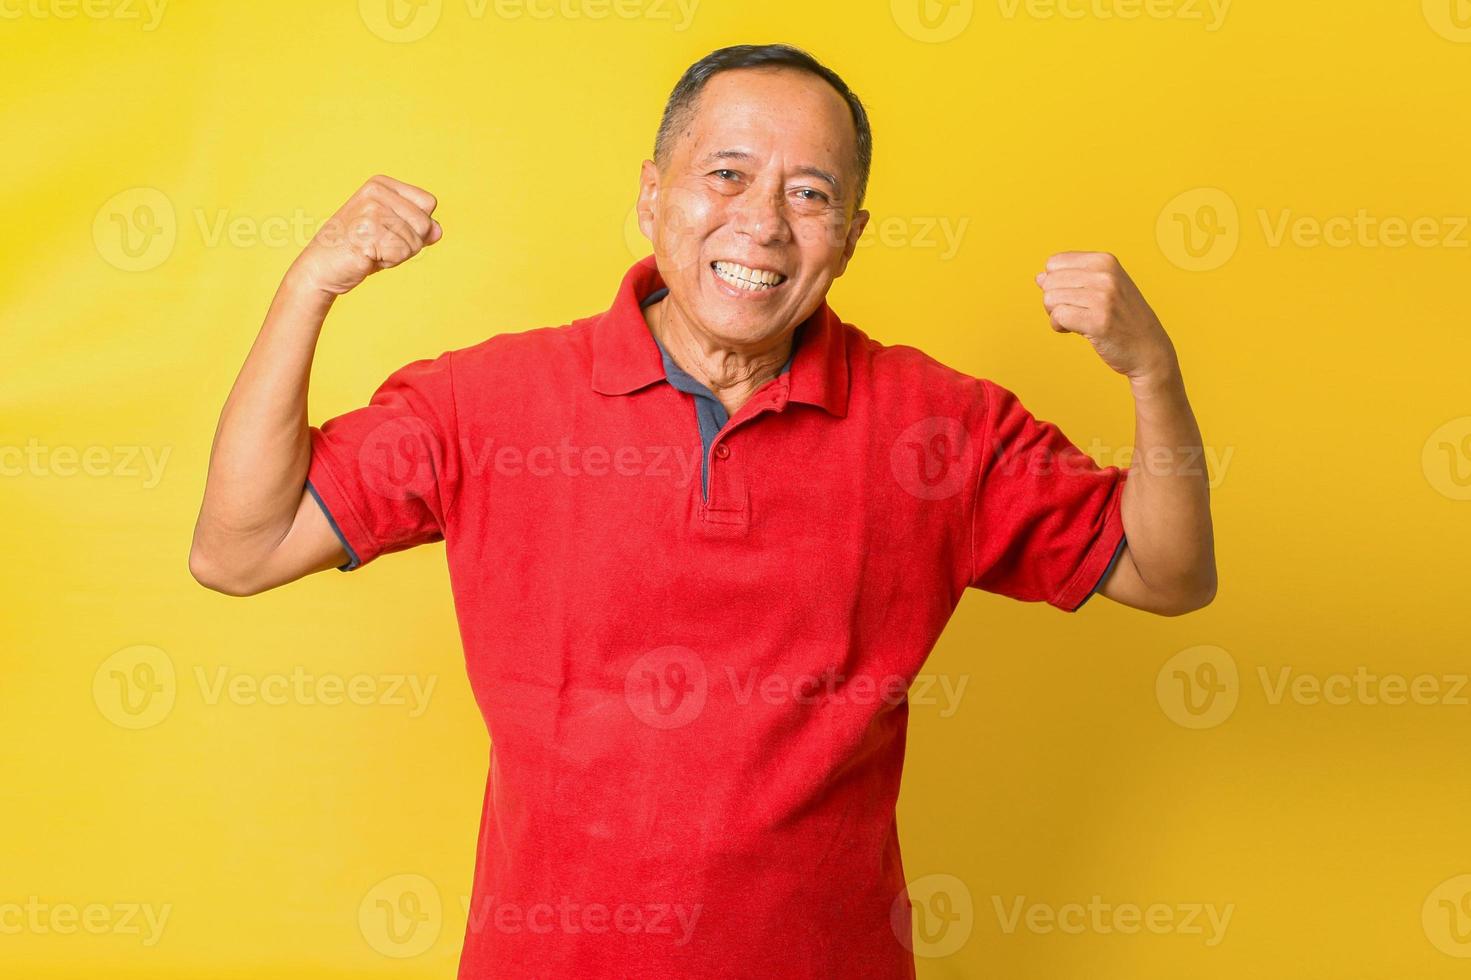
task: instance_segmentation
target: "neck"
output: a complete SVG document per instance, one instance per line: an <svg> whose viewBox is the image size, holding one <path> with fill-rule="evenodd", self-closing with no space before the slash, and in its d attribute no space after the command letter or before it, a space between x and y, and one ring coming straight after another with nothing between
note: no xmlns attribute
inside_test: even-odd
<svg viewBox="0 0 1471 980"><path fill-rule="evenodd" d="M786 331L757 348L733 348L721 344L695 328L667 297L642 310L645 320L654 336L680 368L711 390L731 416L760 388L779 374L791 351L793 331Z"/></svg>

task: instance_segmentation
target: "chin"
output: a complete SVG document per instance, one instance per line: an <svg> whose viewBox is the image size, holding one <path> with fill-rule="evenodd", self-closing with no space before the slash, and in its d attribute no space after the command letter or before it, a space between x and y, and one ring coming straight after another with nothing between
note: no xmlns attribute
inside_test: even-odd
<svg viewBox="0 0 1471 980"><path fill-rule="evenodd" d="M746 346L755 345L781 334L788 328L785 315L779 315L778 319L773 320L770 315L752 311L731 311L727 309L708 310L703 320L708 331L719 340L734 346Z"/></svg>

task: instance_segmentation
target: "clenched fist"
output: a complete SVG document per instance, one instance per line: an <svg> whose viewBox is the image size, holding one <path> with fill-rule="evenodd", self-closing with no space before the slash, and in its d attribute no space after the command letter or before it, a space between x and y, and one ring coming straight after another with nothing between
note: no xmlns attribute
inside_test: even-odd
<svg viewBox="0 0 1471 980"><path fill-rule="evenodd" d="M1066 252L1052 256L1046 263L1046 271L1035 277L1054 330L1084 335L1111 368L1136 382L1170 372L1176 365L1175 350L1162 325L1118 260L1108 253Z"/></svg>
<svg viewBox="0 0 1471 980"><path fill-rule="evenodd" d="M380 174L369 179L322 227L296 260L292 270L311 287L333 295L342 295L355 287L370 274L399 265L442 237L442 226L431 217L438 201L428 191Z"/></svg>

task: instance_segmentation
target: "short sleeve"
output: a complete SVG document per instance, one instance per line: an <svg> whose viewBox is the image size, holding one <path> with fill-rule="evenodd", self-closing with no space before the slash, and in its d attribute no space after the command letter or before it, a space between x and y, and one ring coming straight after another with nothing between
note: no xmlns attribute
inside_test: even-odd
<svg viewBox="0 0 1471 980"><path fill-rule="evenodd" d="M309 428L312 453L306 487L327 516L350 558L339 570L350 571L388 553L443 539L456 487L456 420L450 352L437 358L415 361L392 373L375 391L368 404Z"/></svg>
<svg viewBox="0 0 1471 980"><path fill-rule="evenodd" d="M1075 611L1091 595L1124 547L1121 499L1128 472L1115 466L1101 467L1080 450L1052 423L1036 419L1008 389L984 380L987 406L971 530L971 587L1026 601L1043 601L1066 611Z"/></svg>

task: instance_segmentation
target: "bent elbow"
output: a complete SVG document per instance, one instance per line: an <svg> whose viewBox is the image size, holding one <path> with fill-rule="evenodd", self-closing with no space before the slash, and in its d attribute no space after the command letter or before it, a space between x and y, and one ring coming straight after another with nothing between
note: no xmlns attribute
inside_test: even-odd
<svg viewBox="0 0 1471 980"><path fill-rule="evenodd" d="M233 574L219 563L213 560L196 545L190 549L188 567L191 575L201 586L218 593L235 597L243 597L258 594L261 590L238 574Z"/></svg>
<svg viewBox="0 0 1471 980"><path fill-rule="evenodd" d="M1172 617L1180 616L1203 609L1214 601L1217 591L1217 580L1213 571L1207 578L1177 591L1161 603L1157 611L1160 615Z"/></svg>

